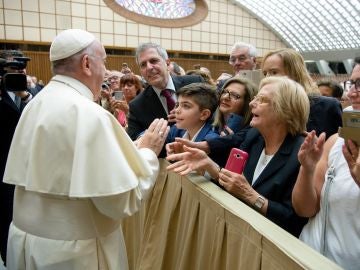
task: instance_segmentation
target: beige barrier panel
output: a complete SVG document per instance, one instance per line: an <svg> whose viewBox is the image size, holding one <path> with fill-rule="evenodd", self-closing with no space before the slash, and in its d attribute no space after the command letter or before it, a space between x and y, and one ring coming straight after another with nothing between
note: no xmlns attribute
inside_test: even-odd
<svg viewBox="0 0 360 270"><path fill-rule="evenodd" d="M143 206L139 213L123 221L123 228L129 259L129 269L154 270L175 270L204 269L208 270L259 269L274 270L285 269L341 269L340 267L313 250L291 235L243 203L203 177L194 174L187 177L182 177L173 173L167 173L166 168L168 164L165 160L161 160L161 170L151 197Z"/></svg>

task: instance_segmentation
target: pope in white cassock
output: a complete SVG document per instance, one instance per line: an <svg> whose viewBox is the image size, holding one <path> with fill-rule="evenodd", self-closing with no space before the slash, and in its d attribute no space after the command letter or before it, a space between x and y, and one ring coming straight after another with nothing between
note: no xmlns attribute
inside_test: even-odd
<svg viewBox="0 0 360 270"><path fill-rule="evenodd" d="M100 42L91 33L78 29L69 29L60 33L53 41L50 50L50 59L54 76L49 83L28 105L24 111L16 129L9 154L3 182L16 185L15 193L13 222L10 227L8 243L7 264L8 269L88 269L128 269L126 253L120 222L121 218L132 214L138 210L142 201L149 195L157 177L159 166L157 156L162 147L168 131L167 122L162 119L156 119L150 126L136 147L114 116L92 101L98 97L104 77L106 54Z"/></svg>

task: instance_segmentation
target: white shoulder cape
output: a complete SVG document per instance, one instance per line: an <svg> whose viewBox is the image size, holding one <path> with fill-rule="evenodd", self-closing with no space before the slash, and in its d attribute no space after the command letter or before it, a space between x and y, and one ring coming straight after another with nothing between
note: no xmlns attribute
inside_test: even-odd
<svg viewBox="0 0 360 270"><path fill-rule="evenodd" d="M3 182L24 186L27 190L73 197L93 197L119 194L130 190L138 185L139 178L148 178L152 173L149 165L141 156L139 151L118 122L111 114L92 101L93 96L89 89L80 82L69 77L57 75L26 107L17 126L9 153Z"/></svg>

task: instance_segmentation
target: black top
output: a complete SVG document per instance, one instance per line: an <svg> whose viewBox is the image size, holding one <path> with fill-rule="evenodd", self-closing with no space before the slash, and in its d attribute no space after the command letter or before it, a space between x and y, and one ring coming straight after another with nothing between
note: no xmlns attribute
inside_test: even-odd
<svg viewBox="0 0 360 270"><path fill-rule="evenodd" d="M296 213L292 206L291 196L293 188L295 184L300 167L297 155L300 147L304 140L302 135L293 136L288 134L284 141L269 163L261 173L253 186L254 189L268 200L268 207L266 217L293 235L298 237L303 227L309 219L300 217ZM262 151L265 146L265 141L257 129L253 128L248 131L245 139L239 148L249 153L249 158L244 170L244 175L251 185L256 166Z"/></svg>

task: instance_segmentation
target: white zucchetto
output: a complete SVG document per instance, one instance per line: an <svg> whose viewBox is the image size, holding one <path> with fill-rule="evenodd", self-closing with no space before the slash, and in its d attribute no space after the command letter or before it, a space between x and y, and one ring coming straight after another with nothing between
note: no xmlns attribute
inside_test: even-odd
<svg viewBox="0 0 360 270"><path fill-rule="evenodd" d="M96 39L94 35L84 30L78 29L68 29L63 31L56 36L51 45L50 50L50 61L54 61L64 59L73 55L79 52L85 48L89 45Z"/></svg>

